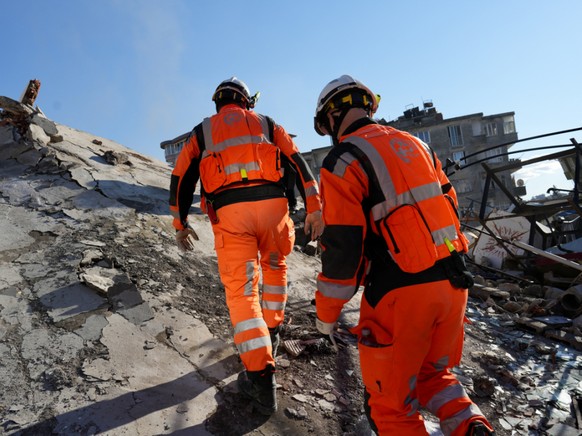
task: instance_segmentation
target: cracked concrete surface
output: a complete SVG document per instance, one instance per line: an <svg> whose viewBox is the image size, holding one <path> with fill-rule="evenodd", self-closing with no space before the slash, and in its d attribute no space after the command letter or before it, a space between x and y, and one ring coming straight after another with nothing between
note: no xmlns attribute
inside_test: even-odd
<svg viewBox="0 0 582 436"><path fill-rule="evenodd" d="M31 138L18 138L9 125L0 127L0 339L0 432L11 434L163 434L188 429L188 434L210 434L203 423L216 409L221 400L217 386L227 389L241 368L231 345L213 336L203 322L167 304L167 294L158 295L159 283L145 279L137 285L124 270L125 266L139 261L128 258L115 258L116 247L129 247L135 238L149 238L152 242L148 248L161 261L165 255L177 262L181 258L175 247L167 208L169 168L166 164L131 152L115 143L39 118L30 130ZM112 165L103 157L105 152L126 153L129 163ZM201 216L199 225L208 226Z"/></svg>

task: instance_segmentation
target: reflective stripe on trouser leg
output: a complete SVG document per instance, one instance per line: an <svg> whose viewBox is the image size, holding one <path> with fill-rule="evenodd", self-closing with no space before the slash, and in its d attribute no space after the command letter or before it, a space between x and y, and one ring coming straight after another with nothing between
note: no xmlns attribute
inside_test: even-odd
<svg viewBox="0 0 582 436"><path fill-rule="evenodd" d="M467 291L456 289L445 282L442 288L442 295L449 303L449 310L442 315L434 328L431 348L422 366L418 379L418 396L422 405L439 418L444 435L464 435L471 420L478 419L489 425L479 409L468 396L464 389L450 369L456 366L460 363L463 348L464 336L464 317L467 298Z"/></svg>
<svg viewBox="0 0 582 436"><path fill-rule="evenodd" d="M263 369L269 364L274 365L274 360L271 354L271 346L269 332L263 317L259 299L258 248L259 212L254 203L237 203L220 208L217 212L219 223L213 225L219 272L224 286L232 325L235 329L234 340L245 368L250 371L259 371Z"/></svg>
<svg viewBox="0 0 582 436"><path fill-rule="evenodd" d="M263 212L269 215L269 219L265 220L259 241L260 261L263 280L261 304L264 318L269 328L275 328L283 322L285 307L287 299L287 272L286 257L292 249L294 242L294 225L288 215L288 205L286 199L274 199L263 205L267 209Z"/></svg>
<svg viewBox="0 0 582 436"><path fill-rule="evenodd" d="M462 348L463 315L467 296L466 290L458 290L451 287L447 280L395 289L385 295L375 307L371 307L363 297L362 302L359 327L369 327L378 342L387 346L381 347L368 347L360 342L359 347L363 380L369 397L367 404L370 408L370 415L380 434L426 435L426 431L421 416L418 412L419 405L425 405L435 392L458 381L451 375L451 379L446 378L447 372L442 368L458 362Z"/></svg>

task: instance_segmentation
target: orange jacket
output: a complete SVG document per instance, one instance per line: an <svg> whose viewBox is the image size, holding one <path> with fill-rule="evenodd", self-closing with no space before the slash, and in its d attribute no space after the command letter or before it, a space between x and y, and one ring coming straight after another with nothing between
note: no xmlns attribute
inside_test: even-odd
<svg viewBox="0 0 582 436"><path fill-rule="evenodd" d="M223 107L217 114L205 119L194 129L179 156L171 176L170 197L170 210L173 217L173 226L180 231L185 228L196 184L200 178L202 196L209 196L229 190L267 183L278 183L283 175L280 152L287 157L298 173L304 188L306 211L310 213L321 209L318 186L308 166L291 138L283 128L267 117L231 104ZM197 130L202 132L205 144L199 144ZM201 201L203 210L205 202Z"/></svg>
<svg viewBox="0 0 582 436"><path fill-rule="evenodd" d="M360 284L364 284L370 253L372 234L386 243L389 255L396 265L396 276L392 270L390 280L400 284L400 277L418 283L436 262L451 255L445 239L460 253L467 251L467 241L461 231L456 211L457 201L455 192L442 169L441 163L427 145L412 135L374 122L366 118L354 123L326 157L320 174L325 228L322 238L322 271L319 275L316 295L318 316L323 322L334 322L338 318L343 306L356 292Z"/></svg>

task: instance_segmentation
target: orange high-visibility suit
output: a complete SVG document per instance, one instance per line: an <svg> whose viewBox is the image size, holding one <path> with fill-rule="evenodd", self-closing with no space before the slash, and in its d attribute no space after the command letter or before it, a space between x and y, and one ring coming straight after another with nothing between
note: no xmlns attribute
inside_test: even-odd
<svg viewBox="0 0 582 436"><path fill-rule="evenodd" d="M411 135L376 123L367 117L351 124L326 158L321 171L321 188L325 228L322 238L322 271L319 276L316 296L317 318L326 323L333 323L339 318L343 305L353 297L361 284L365 285L358 326L353 329L358 335L362 376L365 387L366 412L375 431L381 435L425 435L426 431L418 408L424 407L439 417L442 430L447 435L464 435L472 421L479 420L491 427L449 369L460 362L464 336L463 324L470 278L460 255L467 250L467 241L462 233L456 212L457 200L455 192L442 169L441 164L428 146Z"/></svg>
<svg viewBox="0 0 582 436"><path fill-rule="evenodd" d="M265 116L242 108L235 104L227 104L217 114L205 120L195 128L180 154L172 174L170 190L170 210L174 217L173 224L177 230L185 230L195 187L199 177L201 182L201 207L211 218L220 276L226 292L226 299L234 332L234 340L243 363L248 371L260 371L274 362L269 330L277 327L283 322L285 305L287 300L287 275L286 256L291 252L294 242L294 225L288 214L287 200L281 182L281 152L287 157L299 175L304 189L306 209L309 214L321 209L317 183L298 149L284 129ZM262 298L259 298L259 263L262 273Z"/></svg>

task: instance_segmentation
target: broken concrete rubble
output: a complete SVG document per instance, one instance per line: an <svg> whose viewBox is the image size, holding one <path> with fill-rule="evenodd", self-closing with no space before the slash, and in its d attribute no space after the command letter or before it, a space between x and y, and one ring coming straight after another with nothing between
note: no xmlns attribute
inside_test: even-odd
<svg viewBox="0 0 582 436"><path fill-rule="evenodd" d="M320 434L371 435L363 410L356 344L348 333L338 336L338 352L315 332L312 299L320 264L318 257L305 255L305 251L317 253L317 246L301 240L289 258L289 303L281 341L298 341L305 348L296 354L282 347L277 360L280 410L267 421L253 414L233 383L242 367L236 353L213 250L213 237L207 217L193 212L190 221L201 239L192 255L182 255L175 246L167 204L170 169L164 163L142 156L113 142L54 123L38 114L21 136L10 123L0 126L0 333L0 429L11 435L54 434L276 434L287 435ZM579 428L575 407L581 395L582 361L577 342L582 320L558 312L561 294L554 288L524 281L515 283L491 274L478 277L478 284L471 290L464 360L454 373L490 419L499 435L522 434L539 435ZM357 297L339 322L344 330L357 322ZM434 417L426 413L427 427L433 436L441 434Z"/></svg>
<svg viewBox="0 0 582 436"><path fill-rule="evenodd" d="M214 256L210 227L206 216L193 215L192 224L202 239L191 256L185 258L176 248L167 204L170 169L166 164L138 154L115 143L37 117L27 118L26 132L20 134L15 124L6 123L0 127L0 234L0 353L0 434L163 434L184 431L190 434L224 434L236 423L268 434L289 427L288 434L335 432L339 421L318 420L319 406L298 412L304 431L283 413L265 423L244 408L248 404L239 397L234 381L242 366L236 354ZM311 299L318 259L308 259L309 278L301 272L290 274L296 299L307 288ZM249 415L249 419L241 420L238 414ZM305 256L300 250L291 256Z"/></svg>

